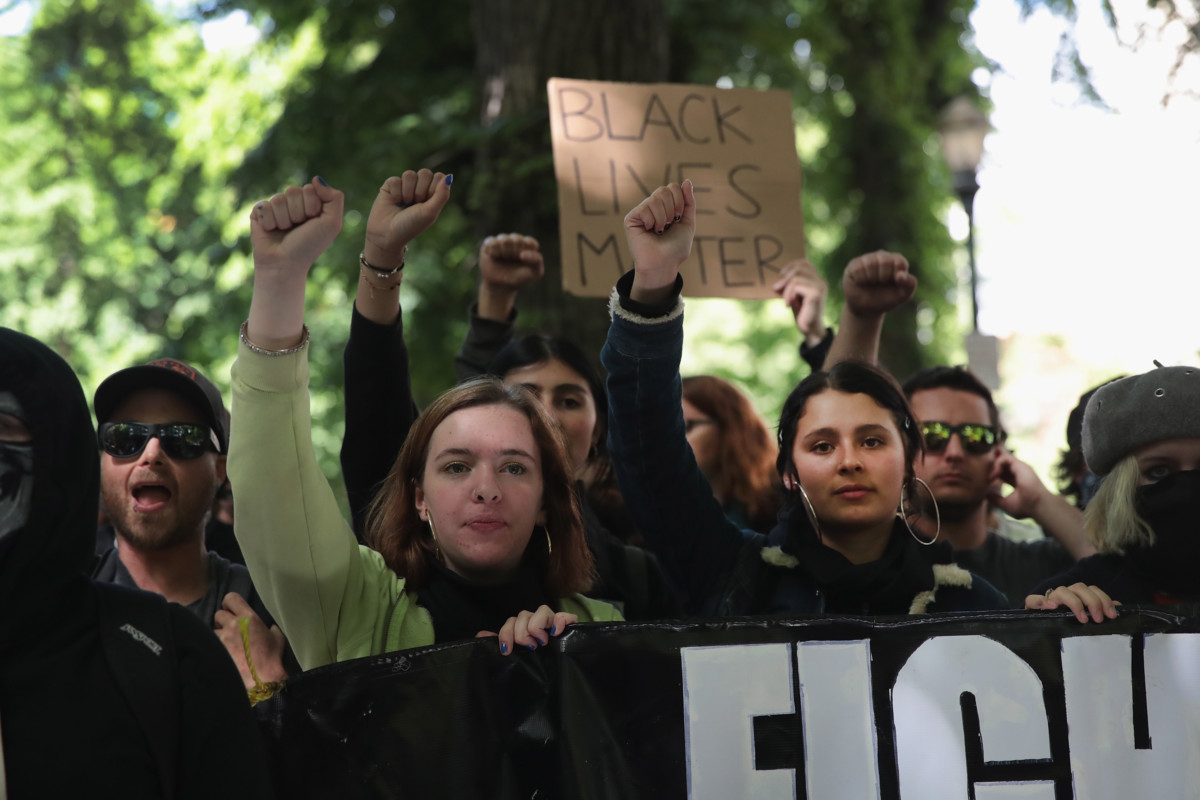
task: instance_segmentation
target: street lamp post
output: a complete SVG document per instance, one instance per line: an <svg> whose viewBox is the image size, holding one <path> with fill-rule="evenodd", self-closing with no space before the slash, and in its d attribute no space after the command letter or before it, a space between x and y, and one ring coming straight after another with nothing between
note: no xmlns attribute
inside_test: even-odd
<svg viewBox="0 0 1200 800"><path fill-rule="evenodd" d="M974 240L973 200L979 187L977 181L977 170L982 157L984 140L989 130L988 118L969 100L960 96L949 103L939 116L938 127L943 154L953 175L953 188L962 203L968 219L968 237L967 244L970 273L972 308L972 331L978 334L978 287Z"/></svg>

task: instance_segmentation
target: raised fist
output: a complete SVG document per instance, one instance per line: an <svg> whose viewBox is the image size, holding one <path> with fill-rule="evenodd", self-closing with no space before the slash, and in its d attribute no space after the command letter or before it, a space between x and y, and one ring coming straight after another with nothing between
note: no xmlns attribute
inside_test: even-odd
<svg viewBox="0 0 1200 800"><path fill-rule="evenodd" d="M917 285L917 279L909 271L908 262L901 254L884 251L877 251L853 258L844 271L842 283L846 306L852 313L862 317L882 315L898 307L911 298Z"/></svg>

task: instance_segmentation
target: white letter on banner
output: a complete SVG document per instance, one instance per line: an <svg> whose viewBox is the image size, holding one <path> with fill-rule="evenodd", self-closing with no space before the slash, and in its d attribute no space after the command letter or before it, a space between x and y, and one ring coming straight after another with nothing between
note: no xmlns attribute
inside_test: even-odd
<svg viewBox="0 0 1200 800"><path fill-rule="evenodd" d="M1152 749L1134 749L1133 696L1131 677L1131 638L1125 635L1072 637L1063 640L1063 669L1075 798L1085 800L1149 797L1159 800L1196 797L1200 787L1200 634L1147 634L1144 650L1146 705Z"/></svg>
<svg viewBox="0 0 1200 800"><path fill-rule="evenodd" d="M688 795L693 800L741 798L791 798L795 796L795 770L756 770L753 749L753 716L796 713L792 687L790 644L763 644L735 646L682 648L681 652L683 679Z"/></svg>
<svg viewBox="0 0 1200 800"><path fill-rule="evenodd" d="M1030 665L1006 647L984 636L934 637L918 647L899 672L892 694L897 762L901 797L928 800L960 800L968 796L964 733L960 695L969 691L975 697L985 762L1051 759L1047 719L1040 680ZM1053 782L1021 782L1018 794L1009 793L996 783L979 784L976 797L1019 797L1038 800L1054 798Z"/></svg>
<svg viewBox="0 0 1200 800"><path fill-rule="evenodd" d="M880 794L877 763L877 746L870 675L870 640L839 642L802 642L797 644L799 677L804 737L807 796L811 800L832 800L836 798L878 798Z"/></svg>

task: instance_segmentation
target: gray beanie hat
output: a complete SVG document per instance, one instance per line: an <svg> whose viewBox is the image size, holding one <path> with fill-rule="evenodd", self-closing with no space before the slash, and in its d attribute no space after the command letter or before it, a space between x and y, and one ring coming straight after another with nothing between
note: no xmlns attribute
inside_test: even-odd
<svg viewBox="0 0 1200 800"><path fill-rule="evenodd" d="M1200 368L1180 366L1164 367L1155 362L1158 368L1143 374L1121 379L1100 387L1087 404L1083 422L1082 444L1085 460L1090 470L1097 475L1106 475L1120 459L1141 446L1168 439L1181 438L1200 438Z"/></svg>

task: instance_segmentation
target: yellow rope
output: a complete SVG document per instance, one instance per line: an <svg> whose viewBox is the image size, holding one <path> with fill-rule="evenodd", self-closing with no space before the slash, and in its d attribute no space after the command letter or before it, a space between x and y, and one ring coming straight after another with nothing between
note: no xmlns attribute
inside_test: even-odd
<svg viewBox="0 0 1200 800"><path fill-rule="evenodd" d="M247 691L248 696L252 707L274 695L282 689L285 681L263 682L255 669L251 656L249 626L250 619L246 617L238 617L238 625L243 644L246 662L255 685Z"/></svg>

